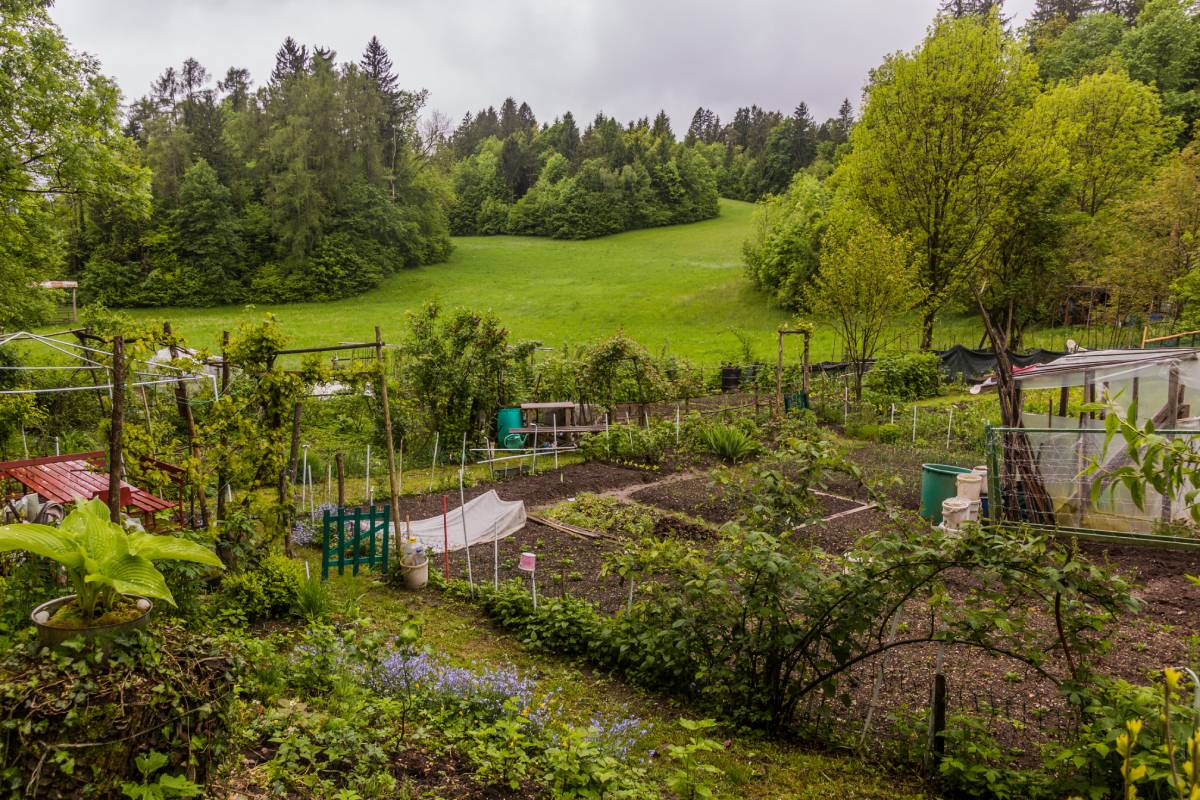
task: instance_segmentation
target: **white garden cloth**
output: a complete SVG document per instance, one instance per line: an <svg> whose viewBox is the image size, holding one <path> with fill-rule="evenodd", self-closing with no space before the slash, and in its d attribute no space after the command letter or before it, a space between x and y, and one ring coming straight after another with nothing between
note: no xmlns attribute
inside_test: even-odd
<svg viewBox="0 0 1200 800"><path fill-rule="evenodd" d="M405 523L401 522L395 540L401 545L407 536L415 538L430 552L442 553L448 537L449 551L463 550L468 544L487 543L508 537L526 525L526 509L523 501L504 501L492 490L466 502L465 506L450 509L444 517L440 515L426 519L412 521L405 533Z"/></svg>

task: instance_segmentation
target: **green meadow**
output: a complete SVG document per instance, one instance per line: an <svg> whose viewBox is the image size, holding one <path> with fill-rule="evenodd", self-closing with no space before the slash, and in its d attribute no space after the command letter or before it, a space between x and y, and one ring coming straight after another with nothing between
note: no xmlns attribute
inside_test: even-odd
<svg viewBox="0 0 1200 800"><path fill-rule="evenodd" d="M140 309L133 312L137 318L169 319L193 346L215 347L223 330L235 330L241 320L259 319L266 311L277 316L297 347L373 338L373 325L381 325L385 339L397 339L405 326L405 313L434 298L445 306L495 312L517 339L535 339L551 347L595 341L622 331L656 353L667 351L708 365L741 355L739 333L749 337L756 358L769 358L775 351L775 331L790 315L770 304L744 277L740 247L750 230L753 204L721 199L721 216L704 222L628 232L586 241L564 241L518 236L458 237L449 262L402 271L366 295L332 302L193 309L179 308ZM819 324L812 355L817 360L835 357L836 339L830 326ZM976 322L953 318L943 322L938 339L961 327L964 341L978 338Z"/></svg>

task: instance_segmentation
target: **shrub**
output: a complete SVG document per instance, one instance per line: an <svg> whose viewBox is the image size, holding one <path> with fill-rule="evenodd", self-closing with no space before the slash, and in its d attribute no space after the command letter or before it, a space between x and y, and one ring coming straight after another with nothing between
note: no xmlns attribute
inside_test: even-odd
<svg viewBox="0 0 1200 800"><path fill-rule="evenodd" d="M758 451L759 445L751 435L739 428L726 424L711 424L700 430L700 443L704 451L714 454L723 460L732 463L736 463L752 456Z"/></svg>
<svg viewBox="0 0 1200 800"><path fill-rule="evenodd" d="M878 358L864 378L864 388L869 396L876 402L886 403L915 400L937 396L941 383L940 357L931 352L886 354Z"/></svg>
<svg viewBox="0 0 1200 800"><path fill-rule="evenodd" d="M279 555L273 555L264 559L256 569L226 575L221 584L221 590L227 611L238 616L247 623L288 616L299 611L299 596L301 585L301 569L299 564Z"/></svg>
<svg viewBox="0 0 1200 800"><path fill-rule="evenodd" d="M0 657L0 798L120 797L122 784L140 779L134 760L157 750L168 758L160 770L175 775L189 769L196 781L204 784L228 756L235 685L245 666L239 647L167 626L152 633L133 633L106 656L102 650L76 644L50 656L32 645L9 648ZM77 743L99 743L81 748Z"/></svg>
<svg viewBox="0 0 1200 800"><path fill-rule="evenodd" d="M674 440L673 425L657 423L647 427L632 425L614 425L605 433L587 434L580 442L580 452L586 460L621 461L652 465L660 464L667 450Z"/></svg>

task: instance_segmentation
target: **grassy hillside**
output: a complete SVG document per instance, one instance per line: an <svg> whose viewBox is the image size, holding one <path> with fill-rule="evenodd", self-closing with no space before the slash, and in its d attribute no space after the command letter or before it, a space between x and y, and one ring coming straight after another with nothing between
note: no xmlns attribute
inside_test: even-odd
<svg viewBox="0 0 1200 800"><path fill-rule="evenodd" d="M494 311L517 337L539 339L549 346L598 340L622 330L657 353L662 348L706 364L737 356L740 346L733 329L743 330L753 339L756 355L766 358L775 352L774 331L789 315L768 305L742 274L741 245L749 230L753 204L723 199L719 218L694 224L629 232L587 241L564 241L512 236L455 238L455 251L447 263L403 271L366 296L333 302L273 306L138 310L136 316L167 319L195 345L215 346L222 330L233 330L241 319L259 318L265 310L275 313L298 346L372 338L374 324L382 326L385 338L396 338L404 325L404 312L434 297L447 306ZM831 332L823 328L814 344L814 358L830 358L834 346Z"/></svg>

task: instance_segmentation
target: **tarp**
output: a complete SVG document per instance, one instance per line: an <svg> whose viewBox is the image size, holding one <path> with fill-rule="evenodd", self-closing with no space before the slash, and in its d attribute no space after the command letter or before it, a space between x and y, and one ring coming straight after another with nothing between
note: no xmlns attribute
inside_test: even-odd
<svg viewBox="0 0 1200 800"><path fill-rule="evenodd" d="M979 381L996 369L997 360L994 352L990 350L974 350L958 344L946 350L938 352L943 370L949 377L960 376L964 382ZM1025 367L1035 364L1045 364L1060 358L1065 353L1039 349L1035 349L1025 353L1008 352L1009 358L1014 367Z"/></svg>
<svg viewBox="0 0 1200 800"><path fill-rule="evenodd" d="M408 535L416 538L428 551L441 553L448 533L449 551L463 550L469 541L470 545L506 538L526 525L526 513L523 501L505 501L500 499L495 491L491 491L470 500L463 506L449 510L443 523L443 515L411 522Z"/></svg>

